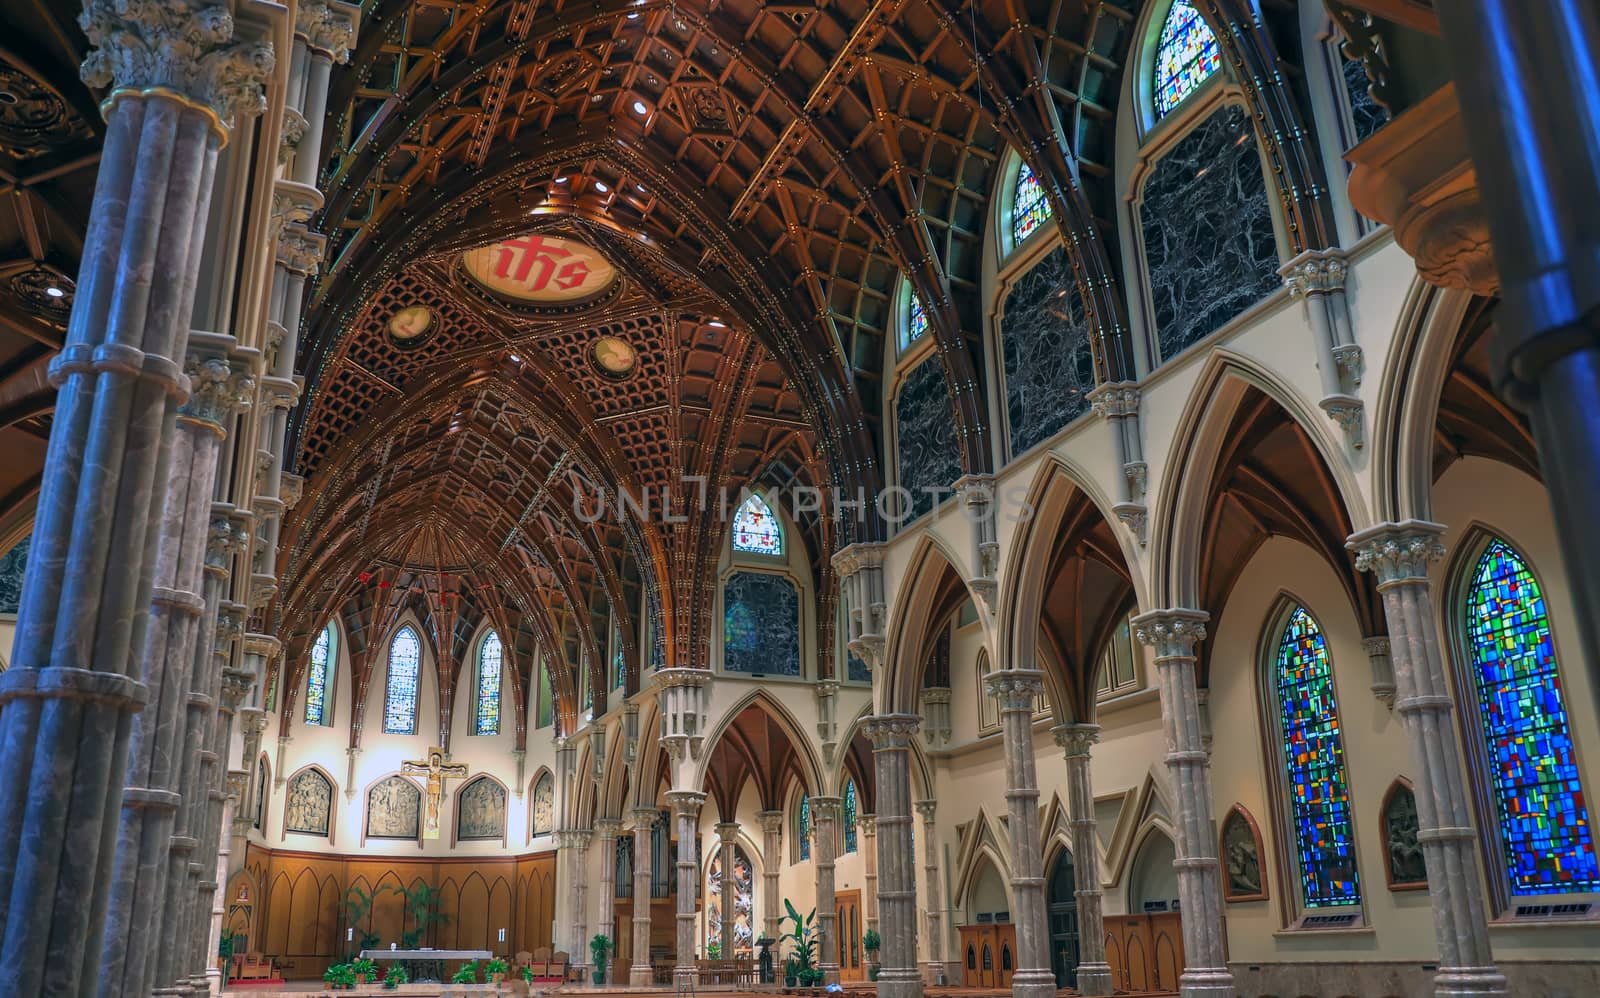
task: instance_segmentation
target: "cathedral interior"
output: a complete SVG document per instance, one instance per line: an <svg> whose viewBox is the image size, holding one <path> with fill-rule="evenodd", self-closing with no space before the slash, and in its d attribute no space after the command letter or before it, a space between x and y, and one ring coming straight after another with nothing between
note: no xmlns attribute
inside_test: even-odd
<svg viewBox="0 0 1600 998"><path fill-rule="evenodd" d="M884 998L1160 994L1200 998L1600 995L1600 860L1585 788L1600 782L1600 419L1600 11L1591 0L343 0L0 0L0 776L0 995L90 998L306 993L344 985L405 995L872 991Z"/></svg>

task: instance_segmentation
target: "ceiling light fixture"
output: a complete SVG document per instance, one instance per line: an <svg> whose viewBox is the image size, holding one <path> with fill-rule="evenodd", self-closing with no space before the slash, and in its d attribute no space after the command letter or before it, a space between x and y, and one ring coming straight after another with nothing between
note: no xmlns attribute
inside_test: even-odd
<svg viewBox="0 0 1600 998"><path fill-rule="evenodd" d="M646 189L644 185L640 184L636 184L637 191L641 193L645 193Z"/></svg>
<svg viewBox="0 0 1600 998"><path fill-rule="evenodd" d="M599 192L603 194L608 193L609 189L603 182L596 181L593 186Z"/></svg>
<svg viewBox="0 0 1600 998"><path fill-rule="evenodd" d="M631 12L627 14L627 20L637 20L641 15L637 12Z"/></svg>
<svg viewBox="0 0 1600 998"><path fill-rule="evenodd" d="M707 324L712 327L717 328L726 328L726 324L720 319L710 319Z"/></svg>
<svg viewBox="0 0 1600 998"><path fill-rule="evenodd" d="M635 100L632 105L632 108L636 114L643 115L648 114L648 107L641 101Z"/></svg>
<svg viewBox="0 0 1600 998"><path fill-rule="evenodd" d="M567 183L569 178L563 175L555 178L555 182L559 184L563 184Z"/></svg>
<svg viewBox="0 0 1600 998"><path fill-rule="evenodd" d="M65 297L66 292L58 286L50 286L45 289L45 294L50 297L57 299Z"/></svg>

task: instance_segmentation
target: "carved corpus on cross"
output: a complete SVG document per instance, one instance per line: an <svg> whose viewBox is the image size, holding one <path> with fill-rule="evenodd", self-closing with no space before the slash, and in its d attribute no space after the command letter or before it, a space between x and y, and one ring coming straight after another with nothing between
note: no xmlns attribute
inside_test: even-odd
<svg viewBox="0 0 1600 998"><path fill-rule="evenodd" d="M452 778L465 778L470 772L465 764L449 763L444 749L435 746L429 748L426 759L402 761L402 772L408 775L426 775L425 810L422 832L423 839L438 839L440 835L440 814L445 780Z"/></svg>

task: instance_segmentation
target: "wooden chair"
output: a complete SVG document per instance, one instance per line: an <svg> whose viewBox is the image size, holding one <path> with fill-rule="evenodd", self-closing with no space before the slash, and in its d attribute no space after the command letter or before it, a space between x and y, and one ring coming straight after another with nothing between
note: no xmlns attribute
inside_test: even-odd
<svg viewBox="0 0 1600 998"><path fill-rule="evenodd" d="M261 980L272 979L276 977L273 958L269 956L264 956L259 952L246 954L237 958L236 979L241 980Z"/></svg>
<svg viewBox="0 0 1600 998"><path fill-rule="evenodd" d="M532 955L529 964L535 978L545 978L549 976L548 967L551 951L549 947L538 947Z"/></svg>
<svg viewBox="0 0 1600 998"><path fill-rule="evenodd" d="M552 956L547 969L546 977L552 978L563 981L567 979L570 969L569 954L564 951L556 951Z"/></svg>

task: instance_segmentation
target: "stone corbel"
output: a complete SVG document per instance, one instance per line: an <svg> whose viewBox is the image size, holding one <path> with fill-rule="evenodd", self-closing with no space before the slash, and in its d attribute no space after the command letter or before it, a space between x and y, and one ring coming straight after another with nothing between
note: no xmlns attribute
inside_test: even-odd
<svg viewBox="0 0 1600 998"><path fill-rule="evenodd" d="M1372 674L1371 693L1389 709L1393 709L1396 696L1396 685L1391 656L1390 638L1380 636L1363 638L1362 645L1371 665Z"/></svg>
<svg viewBox="0 0 1600 998"><path fill-rule="evenodd" d="M1318 406L1341 426L1351 447L1358 450L1364 447L1364 406L1359 392L1363 370L1363 352L1355 342L1345 285L1348 263L1341 249L1307 250L1279 269L1291 297L1305 301L1307 318L1312 331L1323 394Z"/></svg>
<svg viewBox="0 0 1600 998"><path fill-rule="evenodd" d="M359 21L359 7L352 4L326 0L301 0L296 13L295 35L304 39L310 48L341 64L348 63L351 50L355 43Z"/></svg>
<svg viewBox="0 0 1600 998"><path fill-rule="evenodd" d="M928 687L921 690L922 713L923 721L921 727L927 748L936 750L948 746L952 733L951 707L952 691L949 687Z"/></svg>
<svg viewBox="0 0 1600 998"><path fill-rule="evenodd" d="M603 782L605 774L607 741L607 730L602 726L596 726L591 732L589 737L591 753L591 776L594 783L598 788Z"/></svg>
<svg viewBox="0 0 1600 998"><path fill-rule="evenodd" d="M973 575L967 580L967 585L976 596L983 609L992 615L997 609L999 547L995 522L997 514L994 503L995 476L984 474L963 476L955 484L955 489L962 498L972 530Z"/></svg>
<svg viewBox="0 0 1600 998"><path fill-rule="evenodd" d="M291 222L286 224L278 240L276 260L289 272L308 277L315 274L326 252L326 237L310 230L303 223Z"/></svg>
<svg viewBox="0 0 1600 998"><path fill-rule="evenodd" d="M303 496L304 477L285 472L280 477L280 499L286 511L293 509Z"/></svg>
<svg viewBox="0 0 1600 998"><path fill-rule="evenodd" d="M698 759L703 745L708 719L706 704L712 675L705 670L676 668L657 671L656 677L662 714L662 744L677 760L686 757Z"/></svg>
<svg viewBox="0 0 1600 998"><path fill-rule="evenodd" d="M885 645L887 606L882 567L884 544L861 541L841 549L833 555L833 564L840 581L840 589L847 629L847 648L875 672L882 665Z"/></svg>
<svg viewBox="0 0 1600 998"><path fill-rule="evenodd" d="M356 746L351 746L346 749L347 759L347 768L345 794L347 800L354 800L356 796L356 769L359 756L362 750Z"/></svg>
<svg viewBox="0 0 1600 998"><path fill-rule="evenodd" d="M1146 499L1148 469L1142 453L1142 437L1140 420L1141 390L1136 382L1108 382L1098 386L1089 393L1088 398L1094 411L1105 419L1111 428L1123 470L1121 495L1112 510L1134 535L1142 547L1147 541L1148 511Z"/></svg>
<svg viewBox="0 0 1600 998"><path fill-rule="evenodd" d="M814 688L818 711L817 729L825 763L831 766L838 739L837 706L838 681L826 679L817 682Z"/></svg>

